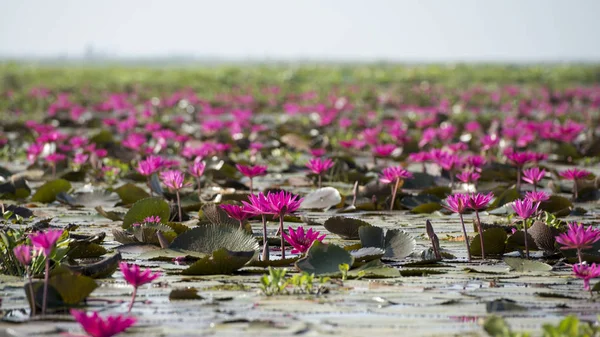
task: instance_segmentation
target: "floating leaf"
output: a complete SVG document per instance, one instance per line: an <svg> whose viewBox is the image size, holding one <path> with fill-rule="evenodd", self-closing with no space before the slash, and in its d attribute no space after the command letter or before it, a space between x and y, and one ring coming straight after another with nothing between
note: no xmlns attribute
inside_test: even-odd
<svg viewBox="0 0 600 337"><path fill-rule="evenodd" d="M539 207L540 210L552 213L557 216L565 216L569 215L573 207L573 203L567 198L556 195L551 195L549 200L542 202Z"/></svg>
<svg viewBox="0 0 600 337"><path fill-rule="evenodd" d="M15 205L4 205L4 210L7 211L12 212L12 215L8 218L10 219L14 219L18 216L23 217L21 218L27 219L33 216L33 212L29 209L28 208Z"/></svg>
<svg viewBox="0 0 600 337"><path fill-rule="evenodd" d="M403 187L407 189L425 189L435 185L435 177L426 173L418 172L413 172L413 179L409 179L405 181Z"/></svg>
<svg viewBox="0 0 600 337"><path fill-rule="evenodd" d="M391 229L386 232L385 239L385 252L384 259L391 259L395 260L402 259L408 256L412 253L416 246L416 241L411 235L404 231L399 229Z"/></svg>
<svg viewBox="0 0 600 337"><path fill-rule="evenodd" d="M227 226L211 225L204 225L189 230L178 236L171 244L169 248L187 250L210 254L214 251L219 249L224 248L230 251L237 252L257 251L259 247L257 242L253 236L240 229Z"/></svg>
<svg viewBox="0 0 600 337"><path fill-rule="evenodd" d="M60 294L64 303L68 305L77 305L88 297L90 293L98 287L97 283L92 278L85 276L72 273L68 268L60 266L52 270L49 280L49 284Z"/></svg>
<svg viewBox="0 0 600 337"><path fill-rule="evenodd" d="M561 233L555 228L551 227L540 221L535 221L533 225L528 229L528 233L533 239L537 247L538 247L548 252L552 252L556 251L556 241L555 237Z"/></svg>
<svg viewBox="0 0 600 337"><path fill-rule="evenodd" d="M422 277L430 275L446 274L446 271L442 271L430 269L422 269L416 268L418 269L403 269L399 270L401 276L408 277Z"/></svg>
<svg viewBox="0 0 600 337"><path fill-rule="evenodd" d="M48 182L38 188L36 192L32 197L31 201L34 202L46 203L50 203L56 200L56 195L60 192L68 192L71 188L71 183L63 179L57 179Z"/></svg>
<svg viewBox="0 0 600 337"><path fill-rule="evenodd" d="M363 226L359 228L359 239L360 237L362 247L368 247L385 248L385 238L383 228L375 226Z"/></svg>
<svg viewBox="0 0 600 337"><path fill-rule="evenodd" d="M212 224L222 226L227 226L235 228L239 228L239 222L236 220L229 217L225 211L220 208L220 207L213 203L209 203L202 207L202 211L207 220Z"/></svg>
<svg viewBox="0 0 600 337"><path fill-rule="evenodd" d="M90 143L93 143L97 145L101 145L114 142L114 138L113 133L108 130L101 130L96 134L89 139Z"/></svg>
<svg viewBox="0 0 600 337"><path fill-rule="evenodd" d="M510 202L517 200L520 196L516 189L517 188L511 188L509 189L504 189L494 200L488 207L490 210L498 208Z"/></svg>
<svg viewBox="0 0 600 337"><path fill-rule="evenodd" d="M485 251L486 255L504 255L506 243L507 235L503 228L490 228L483 231L483 235L485 247ZM470 244L471 255L476 256L481 256L480 234L477 234L474 238Z"/></svg>
<svg viewBox="0 0 600 337"><path fill-rule="evenodd" d="M452 190L450 187L446 186L435 186L423 190L418 194L423 195L432 195L437 197L441 199L445 199L448 195L452 194Z"/></svg>
<svg viewBox="0 0 600 337"><path fill-rule="evenodd" d="M188 300L200 300L204 299L202 296L198 295L198 290L195 288L184 288L182 289L174 289L170 292L169 296L169 300L171 301Z"/></svg>
<svg viewBox="0 0 600 337"><path fill-rule="evenodd" d="M120 253L118 253L113 255L95 263L72 266L73 265L65 265L67 268L76 273L96 279L103 278L108 278L117 270L119 262L121 261L122 257Z"/></svg>
<svg viewBox="0 0 600 337"><path fill-rule="evenodd" d="M106 211L100 206L96 206L95 209L100 215L104 217L113 221L122 221L125 215L126 214L122 212Z"/></svg>
<svg viewBox="0 0 600 337"><path fill-rule="evenodd" d="M251 260L255 253L255 250L247 251L230 251L224 248L213 251L212 256L208 256L197 261L181 272L184 275L225 275L230 274L244 266L247 262Z"/></svg>
<svg viewBox="0 0 600 337"><path fill-rule="evenodd" d="M506 257L502 260L509 266L511 270L519 272L547 272L552 270L552 266L542 262L525 259L509 257Z"/></svg>
<svg viewBox="0 0 600 337"><path fill-rule="evenodd" d="M65 173L60 176L60 178L71 182L84 182L86 177L86 171L84 170L81 170L77 171L70 171Z"/></svg>
<svg viewBox="0 0 600 337"><path fill-rule="evenodd" d="M410 210L411 213L418 214L429 214L439 210L443 208L442 207L440 203L436 202L430 202L432 203L427 203L417 206Z"/></svg>
<svg viewBox="0 0 600 337"><path fill-rule="evenodd" d="M167 223L170 215L170 209L168 203L159 197L152 197L137 201L126 214L123 221L122 228L127 229L134 223L140 223L146 218L152 216L159 216L162 223Z"/></svg>
<svg viewBox="0 0 600 337"><path fill-rule="evenodd" d="M326 220L324 224L325 229L334 234L338 235L343 239L351 240L352 239L359 239L359 228L363 226L371 226L370 224L364 221L359 219L339 216L335 216Z"/></svg>
<svg viewBox="0 0 600 337"><path fill-rule="evenodd" d="M355 261L355 266L360 265L373 260L378 260L383 256L385 252L382 248L374 247L366 247L358 250L354 250L350 251L350 255L351 254Z"/></svg>
<svg viewBox="0 0 600 337"><path fill-rule="evenodd" d="M350 270L348 273L349 276L358 276L362 274L364 278L387 278L400 277L401 275L400 270L386 265L378 259L369 262L355 269Z"/></svg>
<svg viewBox="0 0 600 337"><path fill-rule="evenodd" d="M339 265L344 264L353 265L353 258L349 252L338 246L331 244L325 244L315 240L305 257L296 262L296 267L302 271L310 274L321 275L325 275L340 274Z"/></svg>
<svg viewBox="0 0 600 337"><path fill-rule="evenodd" d="M520 230L513 234L507 239L506 243L505 252L520 251L525 251L525 236L524 231ZM528 231L528 246L529 250L538 250L538 247L536 243L529 230Z"/></svg>
<svg viewBox="0 0 600 337"><path fill-rule="evenodd" d="M436 196L432 195L418 195L416 196L406 196L401 199L400 204L406 208L412 210L417 207L421 205L435 203L439 205L442 200Z"/></svg>
<svg viewBox="0 0 600 337"><path fill-rule="evenodd" d="M176 249L165 248L167 249L162 249L145 252L136 257L137 259L153 261L171 261L176 258L180 258L182 257L188 260L195 260L203 258L207 256L207 253L202 253L191 251Z"/></svg>
<svg viewBox="0 0 600 337"><path fill-rule="evenodd" d="M122 204L129 205L134 203L142 199L148 198L149 194L143 189L131 183L127 183L114 190L115 193L117 193L121 200Z"/></svg>
<svg viewBox="0 0 600 337"><path fill-rule="evenodd" d="M300 208L305 209L327 209L331 207L335 206L341 203L342 198L338 190L332 187L325 187L316 190L312 192L305 196Z"/></svg>
<svg viewBox="0 0 600 337"><path fill-rule="evenodd" d="M68 254L70 258L74 259L85 258L94 258L99 257L107 253L107 250L102 246L96 243L89 242L83 241L72 241L69 245L69 250Z"/></svg>
<svg viewBox="0 0 600 337"><path fill-rule="evenodd" d="M293 264L297 261L299 260L300 256L295 256L290 258L282 259L271 259L266 261L260 260L254 260L250 261L249 266L266 268L270 266L273 267L284 267L289 266Z"/></svg>
<svg viewBox="0 0 600 337"><path fill-rule="evenodd" d="M501 312L510 311L522 311L527 310L526 308L517 304L514 300L506 299L498 299L486 303L486 311L489 313Z"/></svg>

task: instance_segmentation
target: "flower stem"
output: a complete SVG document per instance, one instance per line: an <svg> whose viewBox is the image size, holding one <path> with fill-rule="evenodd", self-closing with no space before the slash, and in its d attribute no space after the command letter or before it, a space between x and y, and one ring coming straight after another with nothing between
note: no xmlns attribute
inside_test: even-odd
<svg viewBox="0 0 600 337"><path fill-rule="evenodd" d="M580 264L584 263L582 261L582 255L581 248L577 248L577 253L579 261L579 265Z"/></svg>
<svg viewBox="0 0 600 337"><path fill-rule="evenodd" d="M198 199L200 203L202 201L201 196L201 191L202 193L201 186L200 177L197 177L196 179L198 190Z"/></svg>
<svg viewBox="0 0 600 337"><path fill-rule="evenodd" d="M573 193L573 200L576 201L577 201L578 197L578 180L576 179L574 180Z"/></svg>
<svg viewBox="0 0 600 337"><path fill-rule="evenodd" d="M250 177L250 194L253 194L253 177Z"/></svg>
<svg viewBox="0 0 600 337"><path fill-rule="evenodd" d="M320 173L318 176L318 188L320 189L322 186L322 176Z"/></svg>
<svg viewBox="0 0 600 337"><path fill-rule="evenodd" d="M398 177L395 181L394 185L392 188L392 198L390 204L390 211L392 211L394 207L394 204L398 188L399 182L400 179Z"/></svg>
<svg viewBox="0 0 600 337"><path fill-rule="evenodd" d="M281 250L281 257L283 261L285 258L285 241L283 235L283 231L284 215L282 214L281 213L279 217L280 223L279 230L280 234Z"/></svg>
<svg viewBox="0 0 600 337"><path fill-rule="evenodd" d="M46 312L47 302L47 297L49 281L50 260L49 256L46 256L45 269L45 277L44 286L43 297L42 312L42 316L45 316ZM35 302L34 305L35 307Z"/></svg>
<svg viewBox="0 0 600 337"><path fill-rule="evenodd" d="M147 185L149 189L150 193L151 198L153 195L153 190L151 186L151 176L148 176L147 179Z"/></svg>
<svg viewBox="0 0 600 337"><path fill-rule="evenodd" d="M242 230L243 230L243 220L239 220L240 225L239 229Z"/></svg>
<svg viewBox="0 0 600 337"><path fill-rule="evenodd" d="M269 250L267 232L267 224L266 217L263 213L262 217L263 227L263 247L262 260L265 261L269 261Z"/></svg>
<svg viewBox="0 0 600 337"><path fill-rule="evenodd" d="M178 210L179 222L183 221L182 215L182 211L181 207L180 198L179 190L176 190L176 194Z"/></svg>
<svg viewBox="0 0 600 337"><path fill-rule="evenodd" d="M521 179L521 167L517 167L517 178L516 189L517 193L520 193Z"/></svg>
<svg viewBox="0 0 600 337"><path fill-rule="evenodd" d="M470 245L469 243L465 225L462 213L459 213L459 215L461 222L463 233L464 240L466 245L468 257L468 261L471 262L472 260L471 254L470 251Z"/></svg>
<svg viewBox="0 0 600 337"><path fill-rule="evenodd" d="M127 312L130 313L134 304L137 292L137 287L134 287L133 293L132 294L132 298L129 305L128 310Z"/></svg>
<svg viewBox="0 0 600 337"><path fill-rule="evenodd" d="M482 259L485 259L485 254L484 241L482 225L480 219L479 215L478 210L475 210L475 212L478 224L478 229L480 237L480 242Z"/></svg>
<svg viewBox="0 0 600 337"><path fill-rule="evenodd" d="M524 238L526 253L526 259L529 259L529 253L528 242L527 225L528 219L524 219L523 223L524 227L524 234L525 238Z"/></svg>
<svg viewBox="0 0 600 337"><path fill-rule="evenodd" d="M29 282L29 288L31 304L32 305L31 310L30 316L35 316L36 314L36 307L35 298L32 280L32 277L30 273L29 268L27 268L26 271Z"/></svg>

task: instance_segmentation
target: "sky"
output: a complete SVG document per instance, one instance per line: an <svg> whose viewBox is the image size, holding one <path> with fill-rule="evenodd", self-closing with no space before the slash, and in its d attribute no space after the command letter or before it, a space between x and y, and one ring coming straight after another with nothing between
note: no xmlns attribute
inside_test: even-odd
<svg viewBox="0 0 600 337"><path fill-rule="evenodd" d="M218 57L240 59L280 60L318 59L322 60L405 61L600 61L600 19L600 1L596 0L277 0L164 0L0 0L0 57L81 57L91 50L98 54L130 58L171 56Z"/></svg>

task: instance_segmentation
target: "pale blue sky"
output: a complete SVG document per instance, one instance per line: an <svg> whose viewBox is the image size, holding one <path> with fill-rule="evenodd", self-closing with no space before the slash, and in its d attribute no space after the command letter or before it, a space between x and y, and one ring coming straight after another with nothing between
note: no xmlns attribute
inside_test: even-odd
<svg viewBox="0 0 600 337"><path fill-rule="evenodd" d="M153 0L0 0L0 56L81 56L88 45L115 56L138 57L178 55L267 58L272 59L337 59L439 61L504 60L518 61L561 60L600 60L600 0L386 0L188 0L157 1Z"/></svg>

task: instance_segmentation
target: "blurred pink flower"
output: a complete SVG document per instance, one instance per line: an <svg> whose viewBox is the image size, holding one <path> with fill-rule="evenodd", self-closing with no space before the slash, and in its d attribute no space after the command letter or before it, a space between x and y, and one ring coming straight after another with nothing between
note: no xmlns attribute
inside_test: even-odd
<svg viewBox="0 0 600 337"><path fill-rule="evenodd" d="M98 313L94 311L90 316L85 312L74 309L70 309L70 313L86 332L88 336L95 337L110 337L119 334L135 324L136 319L132 317L126 317L121 315L115 316L108 316L105 318L100 317Z"/></svg>
<svg viewBox="0 0 600 337"><path fill-rule="evenodd" d="M295 230L291 227L288 228L289 235L282 233L283 238L291 245L293 246L292 254L302 254L306 253L311 246L315 241L322 241L326 236L326 234L320 235L320 232L314 231L311 227L306 233L302 226L300 226Z"/></svg>

